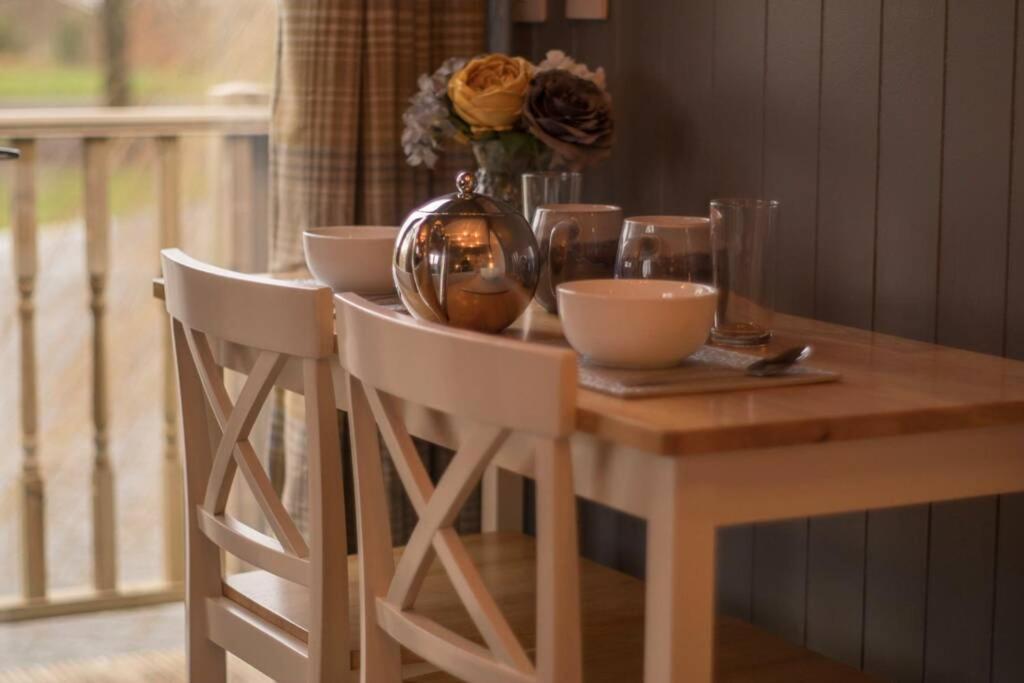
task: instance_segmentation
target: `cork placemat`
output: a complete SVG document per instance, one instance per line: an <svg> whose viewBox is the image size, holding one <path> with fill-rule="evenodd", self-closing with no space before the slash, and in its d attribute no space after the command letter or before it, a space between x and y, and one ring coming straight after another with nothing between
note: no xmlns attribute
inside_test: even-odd
<svg viewBox="0 0 1024 683"><path fill-rule="evenodd" d="M618 397L633 398L742 390L837 381L840 377L839 373L818 368L812 364L802 363L793 366L782 374L770 377L756 377L745 374L746 367L762 357L756 355L710 346L705 346L674 368L651 370L631 370L608 368L595 365L581 358L579 365L578 384L584 388Z"/></svg>

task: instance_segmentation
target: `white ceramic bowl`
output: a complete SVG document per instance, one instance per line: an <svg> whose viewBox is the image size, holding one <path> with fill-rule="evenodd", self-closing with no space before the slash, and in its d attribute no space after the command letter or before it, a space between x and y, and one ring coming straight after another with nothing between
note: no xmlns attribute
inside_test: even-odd
<svg viewBox="0 0 1024 683"><path fill-rule="evenodd" d="M391 264L395 241L399 231L399 227L381 226L339 226L331 227L311 228L303 233L303 242L307 267L314 277L337 292L349 291L364 294L385 294L395 290Z"/></svg>
<svg viewBox="0 0 1024 683"><path fill-rule="evenodd" d="M663 368L675 365L699 349L706 340L713 323L718 294L714 287L686 282L634 279L610 280L582 280L558 285L558 308L564 334L574 349L593 363L612 367L633 368Z"/></svg>

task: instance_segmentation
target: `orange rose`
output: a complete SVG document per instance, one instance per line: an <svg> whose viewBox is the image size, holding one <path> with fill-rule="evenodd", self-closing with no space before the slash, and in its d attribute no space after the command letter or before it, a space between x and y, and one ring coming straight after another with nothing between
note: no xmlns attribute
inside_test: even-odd
<svg viewBox="0 0 1024 683"><path fill-rule="evenodd" d="M457 115L469 124L473 133L510 130L521 116L524 99L533 71L532 65L524 59L500 54L490 54L475 58L453 76L448 85L448 94Z"/></svg>

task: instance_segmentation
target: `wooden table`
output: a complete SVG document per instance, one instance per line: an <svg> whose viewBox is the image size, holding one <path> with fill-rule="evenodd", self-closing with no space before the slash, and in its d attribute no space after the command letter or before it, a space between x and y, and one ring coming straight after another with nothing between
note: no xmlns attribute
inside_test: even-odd
<svg viewBox="0 0 1024 683"><path fill-rule="evenodd" d="M645 682L708 681L712 680L716 529L724 526L1024 491L1024 363L921 343L801 318L778 316L776 337L769 352L798 342L815 345L815 365L842 373L837 383L646 399L620 399L580 389L577 400L578 431L572 442L577 494L648 520L645 650ZM490 527L515 524L521 503L515 478L493 474L484 481L493 494L484 518ZM454 448L459 443L460 426L431 411L407 408L407 424L416 436ZM558 319L534 306L505 334L532 342L563 343ZM533 469L531 449L513 437L496 461L506 471L529 477ZM218 352L227 367L247 373L253 360L225 345ZM278 383L292 390L300 388L300 374L287 367ZM346 410L344 390L338 390L338 409ZM336 387L344 387L341 367L336 368Z"/></svg>

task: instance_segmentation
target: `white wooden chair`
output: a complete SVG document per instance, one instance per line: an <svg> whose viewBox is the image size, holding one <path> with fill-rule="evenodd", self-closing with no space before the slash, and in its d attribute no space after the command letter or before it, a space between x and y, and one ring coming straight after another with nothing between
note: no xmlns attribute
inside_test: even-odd
<svg viewBox="0 0 1024 683"><path fill-rule="evenodd" d="M226 650L278 681L349 681L363 660L363 682L390 683L401 679L429 683L453 680L528 683L532 681L640 681L643 635L643 583L577 557L575 509L567 436L574 424L575 362L572 353L418 323L349 294L337 299L340 357L348 370L362 567L346 554L344 495L332 371L334 342L330 290L232 273L200 263L175 250L162 251L166 298L177 361L186 455L188 680L224 683ZM513 432L531 435L536 453L537 543L520 534L500 533L458 538L450 524L497 450ZM274 380L304 391L309 448L309 532L305 538L280 503L247 437ZM732 619L719 624L719 661L730 683L755 680L860 681L860 675ZM404 402L418 403L474 425L435 489L417 456L401 417ZM392 550L377 437L378 424L420 520L407 548ZM265 515L274 536L264 534L226 515L227 496L238 470ZM218 362L224 352L249 359L253 366L236 402L231 403ZM222 574L222 550L258 569L226 577ZM359 626L362 611L362 658L348 636ZM793 677L794 665L807 675Z"/></svg>
<svg viewBox="0 0 1024 683"><path fill-rule="evenodd" d="M456 679L473 683L613 683L642 680L644 583L578 557L573 473L568 438L575 425L576 360L572 352L419 322L349 293L335 297L339 358L347 373L359 537L362 683L394 683L401 679L402 652L412 651L441 670L416 680L433 683ZM828 660L738 620L720 616L716 637L716 680L725 683L784 681L864 683L869 679L854 669ZM459 537L451 527L459 509L512 432L517 443L533 441L537 543L519 533L496 533ZM449 416L460 426L461 447L434 487L415 451L404 418L411 403ZM392 550L377 428L420 520L405 548Z"/></svg>
<svg viewBox="0 0 1024 683"><path fill-rule="evenodd" d="M340 446L331 371L334 343L330 289L255 278L207 266L174 249L162 251L166 306L171 319L178 374L185 446L187 530L186 597L189 680L198 683L225 682L225 651L229 651L278 681L347 681L350 674L348 571ZM306 540L284 508L247 437L271 388L281 371L300 373L305 398L309 464L309 528ZM272 538L229 516L224 510L236 471L241 473L273 532ZM216 351L226 341L253 355L256 361L235 403L224 387ZM259 570L229 577L222 576L221 550L236 556Z"/></svg>
<svg viewBox="0 0 1024 683"><path fill-rule="evenodd" d="M416 322L348 293L336 297L339 355L347 371L360 548L363 682L388 683L400 680L400 645L462 680L480 683L536 681L566 683L581 680L580 569L577 548L576 512L568 438L574 427L576 372L574 355L566 350L528 345L505 339ZM511 431L532 436L536 455L536 658L532 661L472 557L488 555L487 546L529 542L505 536L465 543L453 530L452 521ZM473 425L435 489L420 461L402 419L401 402L416 403ZM378 427L420 520L396 564L392 549L377 436ZM484 643L484 647L418 608L418 601L433 558L437 557ZM492 566L488 569L497 582L522 582L522 577L506 574ZM519 562L519 575L533 569Z"/></svg>

